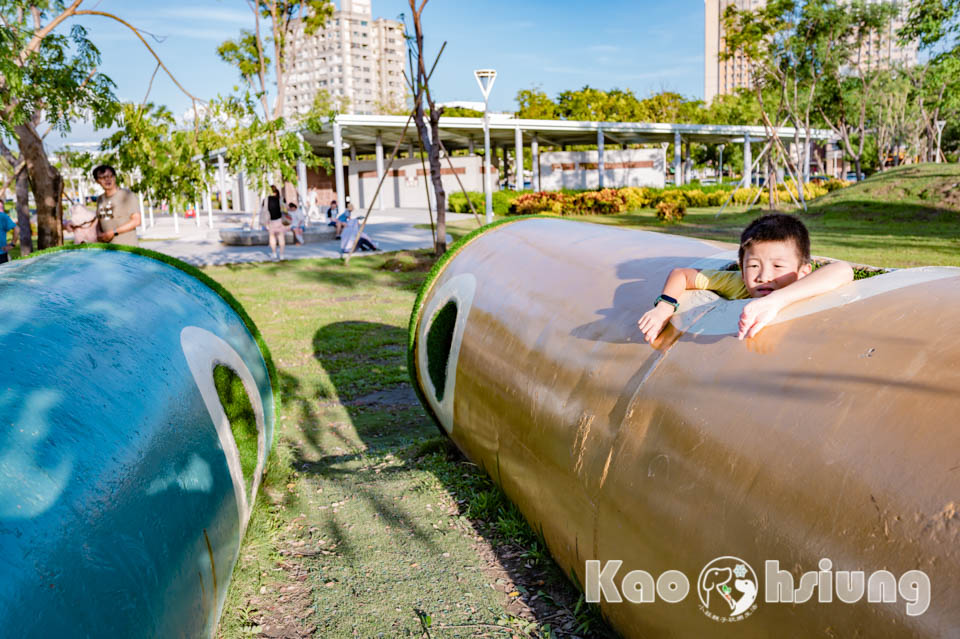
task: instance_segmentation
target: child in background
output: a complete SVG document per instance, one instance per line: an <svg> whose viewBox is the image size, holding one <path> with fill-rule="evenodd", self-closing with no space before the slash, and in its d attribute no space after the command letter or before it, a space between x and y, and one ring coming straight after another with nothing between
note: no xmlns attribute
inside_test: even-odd
<svg viewBox="0 0 960 639"><path fill-rule="evenodd" d="M74 232L74 243L77 244L98 242L98 217L96 212L89 209L81 204L74 204L69 211L71 219L63 224L65 230Z"/></svg>
<svg viewBox="0 0 960 639"><path fill-rule="evenodd" d="M304 233L306 226L306 217L303 210L296 205L295 201L288 203L288 212L291 219L291 230L296 244L304 244Z"/></svg>

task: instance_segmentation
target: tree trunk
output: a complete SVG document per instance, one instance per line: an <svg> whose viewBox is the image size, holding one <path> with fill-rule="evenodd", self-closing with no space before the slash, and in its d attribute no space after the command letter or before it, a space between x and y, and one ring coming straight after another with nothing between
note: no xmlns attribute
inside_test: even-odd
<svg viewBox="0 0 960 639"><path fill-rule="evenodd" d="M16 181L16 200L17 222L18 227L21 258L29 255L33 250L33 244L32 231L30 219L29 200L29 177L26 168L23 168L17 176Z"/></svg>
<svg viewBox="0 0 960 639"><path fill-rule="evenodd" d="M768 154L767 161L767 174L766 185L768 192L768 208L772 211L776 208L775 199L776 180L773 162L771 157Z"/></svg>
<svg viewBox="0 0 960 639"><path fill-rule="evenodd" d="M431 179L435 194L437 218L436 237L436 251L438 256L443 254L447 251L445 224L445 193L442 183L442 178L440 158L440 142L439 119L443 110L431 105L430 118L431 143L428 149L428 155Z"/></svg>
<svg viewBox="0 0 960 639"><path fill-rule="evenodd" d="M25 161L36 203L38 231L38 249L44 249L62 244L62 206L61 199L63 180L57 169L50 164L44 149L42 140L33 125L28 123L14 127L21 153Z"/></svg>
<svg viewBox="0 0 960 639"><path fill-rule="evenodd" d="M854 160L856 175L857 177L857 181L862 181L863 177L861 169L861 160L859 156Z"/></svg>

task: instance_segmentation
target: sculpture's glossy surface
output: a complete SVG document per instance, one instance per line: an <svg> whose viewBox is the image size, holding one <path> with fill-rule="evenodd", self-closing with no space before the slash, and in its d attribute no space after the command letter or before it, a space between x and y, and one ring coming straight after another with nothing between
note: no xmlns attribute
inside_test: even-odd
<svg viewBox="0 0 960 639"><path fill-rule="evenodd" d="M414 319L415 378L431 411L458 446L497 481L545 539L559 566L585 584L585 561L623 560L615 584L630 570L681 571L690 579L690 594L680 603L604 603L601 608L615 626L627 637L956 637L960 618L960 268L908 269L859 281L821 297L793 305L753 340L735 339L742 301L719 300L710 293L685 294L678 314L654 348L644 342L636 327L673 267L719 268L737 257L699 240L560 220L531 219L498 226L467 243L432 280ZM775 560L799 582L801 573L815 570L825 557L836 571L923 571L931 578L930 607L921 615L907 615L902 592L893 603L819 603L817 591L806 604L764 602L764 561ZM697 576L712 559L726 555L742 558L759 574L760 597L754 614L738 623L718 623L698 610ZM452 301L457 310L454 323L430 335L436 317Z"/></svg>
<svg viewBox="0 0 960 639"><path fill-rule="evenodd" d="M213 634L272 438L274 414L272 390L263 355L241 318L214 290L183 271L141 255L121 251L73 250L44 255L0 268L0 416L0 635L14 637L201 637ZM257 421L256 469L243 473L236 446L213 384L213 367L227 365L243 380Z"/></svg>

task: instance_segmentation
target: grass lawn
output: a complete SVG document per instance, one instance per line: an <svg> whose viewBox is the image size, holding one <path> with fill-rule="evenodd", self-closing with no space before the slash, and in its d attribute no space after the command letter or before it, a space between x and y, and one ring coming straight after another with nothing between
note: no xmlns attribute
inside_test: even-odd
<svg viewBox="0 0 960 639"><path fill-rule="evenodd" d="M220 637L268 636L279 637L422 637L476 637L608 636L595 614L577 601L579 595L558 571L519 513L481 473L451 449L421 408L408 381L405 360L406 327L417 289L434 259L424 254L407 253L356 258L346 268L336 259L207 268L205 272L228 288L244 305L269 343L278 371L283 402L278 427L278 450L243 544L220 625Z"/></svg>
<svg viewBox="0 0 960 639"><path fill-rule="evenodd" d="M907 267L929 265L960 265L960 164L921 164L901 167L878 174L860 184L836 191L810 203L807 213L797 213L809 228L813 254L864 264L886 267ZM690 208L681 224L665 224L659 221L653 209L641 209L620 215L575 217L571 219L736 243L743 228L762 211L728 206L718 217L719 208ZM476 228L475 222L468 220L447 225L449 232L455 239Z"/></svg>
<svg viewBox="0 0 960 639"><path fill-rule="evenodd" d="M245 306L270 345L278 370L282 400L277 449L239 557L218 633L224 639L257 635L272 637L608 637L611 632L560 573L517 510L487 478L450 447L421 409L409 384L405 363L406 326L416 292L434 259L422 252L355 258L347 268L336 259L207 268L206 272L230 290ZM896 170L817 200L803 216L811 231L815 253L883 267L960 263L960 169L942 164ZM662 225L649 210L583 220L733 242L756 212L739 207L716 216L717 209L692 209L681 224ZM455 238L475 228L474 221L448 225Z"/></svg>

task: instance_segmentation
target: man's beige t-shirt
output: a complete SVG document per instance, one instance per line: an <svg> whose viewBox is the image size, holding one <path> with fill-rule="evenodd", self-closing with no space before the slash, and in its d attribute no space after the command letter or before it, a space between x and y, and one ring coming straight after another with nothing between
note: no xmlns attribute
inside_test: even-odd
<svg viewBox="0 0 960 639"><path fill-rule="evenodd" d="M100 227L104 232L111 231L128 223L133 215L140 212L138 197L128 189L119 189L111 196L102 195L98 198L97 211ZM138 246L138 239L135 229L116 235L110 243Z"/></svg>

